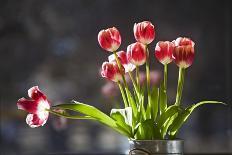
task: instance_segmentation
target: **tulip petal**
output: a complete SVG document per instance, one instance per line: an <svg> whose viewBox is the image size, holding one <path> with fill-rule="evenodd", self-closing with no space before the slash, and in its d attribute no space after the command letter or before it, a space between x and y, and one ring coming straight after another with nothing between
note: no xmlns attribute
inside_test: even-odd
<svg viewBox="0 0 232 155"><path fill-rule="evenodd" d="M145 44L149 44L154 40L155 36L155 32L154 27L151 22L147 21L144 21L136 24L135 22L133 30L134 32L134 36L137 41L142 43Z"/></svg>
<svg viewBox="0 0 232 155"><path fill-rule="evenodd" d="M43 126L46 122L48 118L48 115L50 114L47 113L46 117L42 119L36 114L28 114L26 118L26 122L31 128L40 127L38 126Z"/></svg>
<svg viewBox="0 0 232 155"><path fill-rule="evenodd" d="M28 90L28 96L33 99L36 100L42 97L44 99L46 99L46 96L39 90L38 86L35 86L31 88Z"/></svg>
<svg viewBox="0 0 232 155"><path fill-rule="evenodd" d="M121 43L121 37L119 32L114 26L113 28L109 28L105 30L101 30L98 35L98 41L100 46L107 51L111 52L116 51L119 47Z"/></svg>
<svg viewBox="0 0 232 155"><path fill-rule="evenodd" d="M146 49L145 45L139 42L135 42L137 43L130 44L127 48L127 58L129 62L133 64L138 66L143 65L146 61Z"/></svg>
<svg viewBox="0 0 232 155"><path fill-rule="evenodd" d="M17 103L18 109L24 110L30 113L36 113L37 112L37 108L38 102L33 101L35 100L29 100L24 98L20 98L22 99L19 99Z"/></svg>
<svg viewBox="0 0 232 155"><path fill-rule="evenodd" d="M127 55L125 51L120 51L116 53L118 57L119 60L123 66L125 70L125 73L132 72L136 67L136 66L129 62L127 56ZM113 54L108 57L109 62L116 62L115 57L115 55Z"/></svg>

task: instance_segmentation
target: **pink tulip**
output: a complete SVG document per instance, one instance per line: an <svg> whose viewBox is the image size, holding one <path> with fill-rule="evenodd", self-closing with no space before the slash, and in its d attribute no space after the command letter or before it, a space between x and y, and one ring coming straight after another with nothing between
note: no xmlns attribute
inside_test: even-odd
<svg viewBox="0 0 232 155"><path fill-rule="evenodd" d="M168 64L173 61L173 56L172 58L173 51L175 47L174 43L167 41L160 41L156 44L155 51L155 56L158 60L160 62L164 65Z"/></svg>
<svg viewBox="0 0 232 155"><path fill-rule="evenodd" d="M23 98L19 99L17 103L18 109L24 110L28 112L29 114L27 115L26 122L29 126L33 128L37 127L42 126L46 123L47 119L48 119L49 113L46 109L50 109L50 104L48 101L46 96L39 90L38 86L34 86L28 90L28 96L32 99L27 99Z"/></svg>
<svg viewBox="0 0 232 155"><path fill-rule="evenodd" d="M180 37L173 41L175 44L175 48L173 52L173 55L174 61L177 65L178 66L182 68L186 68L192 65L194 57L194 47L195 43L189 38L184 38Z"/></svg>
<svg viewBox="0 0 232 155"><path fill-rule="evenodd" d="M105 30L101 30L98 35L98 41L101 47L107 51L111 52L116 51L119 47L121 43L121 37L119 31L114 27L110 28L109 28Z"/></svg>
<svg viewBox="0 0 232 155"><path fill-rule="evenodd" d="M122 80L122 75L118 66L116 62L104 62L102 65L102 69L101 73L102 77L106 78L112 81L117 82ZM125 74L125 71L123 66L123 74Z"/></svg>
<svg viewBox="0 0 232 155"><path fill-rule="evenodd" d="M125 69L125 73L130 72L132 72L135 68L136 66L131 63L128 61L126 52L122 51L120 51L116 53L120 62L123 66ZM109 62L117 61L115 59L115 55L113 54L108 57Z"/></svg>
<svg viewBox="0 0 232 155"><path fill-rule="evenodd" d="M127 57L129 62L137 66L143 65L146 61L146 48L144 44L137 42L135 43L134 43L128 46L127 49Z"/></svg>
<svg viewBox="0 0 232 155"><path fill-rule="evenodd" d="M146 45L151 43L154 40L155 36L155 32L154 27L151 22L147 21L143 21L143 22L136 24L135 22L134 27L134 36L137 41Z"/></svg>

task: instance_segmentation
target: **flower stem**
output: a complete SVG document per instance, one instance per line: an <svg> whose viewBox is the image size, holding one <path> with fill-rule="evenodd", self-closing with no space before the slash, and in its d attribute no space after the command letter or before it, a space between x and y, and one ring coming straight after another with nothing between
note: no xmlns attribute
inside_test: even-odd
<svg viewBox="0 0 232 155"><path fill-rule="evenodd" d="M128 107L128 104L126 96L123 88L119 80L117 83L121 92L124 103L125 107Z"/></svg>
<svg viewBox="0 0 232 155"><path fill-rule="evenodd" d="M139 91L140 89L140 81L139 72L139 68L140 67L136 66L136 80Z"/></svg>
<svg viewBox="0 0 232 155"><path fill-rule="evenodd" d="M146 46L146 52L147 56L146 61L146 71L147 85L148 100L148 104L150 104L150 78L149 63L149 51L147 45Z"/></svg>
<svg viewBox="0 0 232 155"><path fill-rule="evenodd" d="M132 82L137 95L138 96L139 95L139 91L138 86L135 81L131 72L129 70L128 74L129 73L130 78Z"/></svg>
<svg viewBox="0 0 232 155"><path fill-rule="evenodd" d="M168 69L168 65L166 63L164 66L164 90L167 91L167 83Z"/></svg>
<svg viewBox="0 0 232 155"><path fill-rule="evenodd" d="M182 94L184 82L185 68L181 68L180 66L179 71L178 84L177 88L176 101L175 105L178 105L179 107L181 100Z"/></svg>

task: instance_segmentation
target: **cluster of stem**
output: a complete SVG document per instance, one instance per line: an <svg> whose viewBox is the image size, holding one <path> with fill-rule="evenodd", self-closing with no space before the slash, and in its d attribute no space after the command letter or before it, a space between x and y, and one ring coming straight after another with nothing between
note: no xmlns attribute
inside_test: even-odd
<svg viewBox="0 0 232 155"><path fill-rule="evenodd" d="M122 84L119 80L117 83L121 92L122 97L124 102L125 107L131 106L128 100L128 96L127 92L129 91L129 88L127 83L125 79L125 75L123 73L123 67L120 61L116 52L115 50L114 52L113 52L118 66L122 76ZM146 48L146 87L148 106L152 105L151 104L151 92L150 81L149 54L148 46L146 45L145 44ZM175 105L177 105L179 106L181 102L182 93L183 89L184 81L185 68L181 68L180 66L179 71L178 81ZM139 95L141 91L139 75L139 66L136 66L136 77L134 78L132 73L129 71L128 73L131 80L134 88L137 95ZM164 92L167 93L167 86L168 68L168 64L164 64L163 86Z"/></svg>

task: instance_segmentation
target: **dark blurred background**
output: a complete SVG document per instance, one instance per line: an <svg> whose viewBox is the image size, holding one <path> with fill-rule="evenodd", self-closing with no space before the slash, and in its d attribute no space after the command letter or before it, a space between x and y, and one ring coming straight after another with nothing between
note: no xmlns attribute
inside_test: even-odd
<svg viewBox="0 0 232 155"><path fill-rule="evenodd" d="M29 128L25 122L26 112L17 110L16 101L22 97L27 97L27 90L37 84L47 95L53 105L69 102L73 99L96 106L107 113L114 103L102 95L102 88L107 82L99 76L99 69L109 54L103 51L99 46L97 40L97 34L101 29L114 26L118 28L122 37L122 44L120 48L125 50L128 44L134 42L133 31L133 23L149 19L156 27L156 39L150 46L150 52L154 51L155 44L160 40L173 40L180 36L186 36L192 38L196 44L196 55L194 63L187 71L184 89L183 105L187 106L202 100L219 100L231 105L231 26L231 12L232 6L229 0L208 0L204 1L186 0L159 1L153 0L136 0L132 1L118 0L38 0L0 0L0 81L1 143L0 152L5 155L24 154L31 154L40 152L51 153L74 152L125 152L128 146L127 139L100 124L90 121L77 121L61 119L54 116L49 117L49 121L44 127L33 129ZM185 152L205 153L232 152L232 115L231 106L210 105L199 108L180 131L179 137L185 140ZM174 101L176 90L178 68L172 63L169 68L169 100ZM151 53L152 69L162 72L162 65L157 62Z"/></svg>

